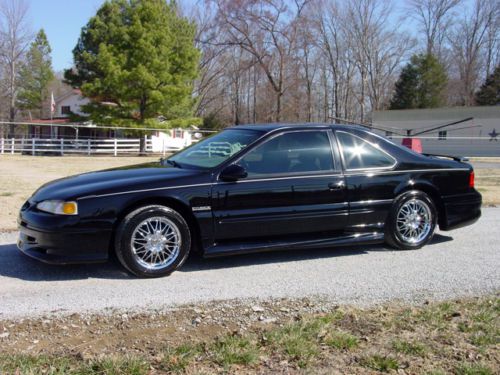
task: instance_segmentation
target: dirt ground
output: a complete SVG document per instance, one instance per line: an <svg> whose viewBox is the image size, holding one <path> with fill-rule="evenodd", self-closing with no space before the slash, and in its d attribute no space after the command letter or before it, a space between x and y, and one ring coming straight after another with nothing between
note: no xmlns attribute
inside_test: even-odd
<svg viewBox="0 0 500 375"><path fill-rule="evenodd" d="M217 373L240 374L310 373L319 374L370 374L395 371L399 374L498 374L500 359L500 299L494 295L480 298L431 303L415 306L394 303L366 309L328 304L313 300L277 300L257 303L232 301L186 307L150 313L111 313L107 315L54 317L32 320L0 321L0 373L13 374L162 374L170 373L211 374Z"/></svg>
<svg viewBox="0 0 500 375"><path fill-rule="evenodd" d="M18 210L31 194L41 185L55 179L80 173L109 168L158 160L158 157L87 157L83 156L57 157L51 157L11 155L0 155L0 162L0 218L0 231L11 231L16 230L16 221ZM472 160L485 161L492 163L499 163L499 169L476 169L476 186L483 195L484 205L495 205L500 204L500 158L478 158Z"/></svg>

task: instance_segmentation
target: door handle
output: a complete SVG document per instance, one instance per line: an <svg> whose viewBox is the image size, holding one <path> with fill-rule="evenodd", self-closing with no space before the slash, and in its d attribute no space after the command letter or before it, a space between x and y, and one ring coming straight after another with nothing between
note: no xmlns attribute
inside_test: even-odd
<svg viewBox="0 0 500 375"><path fill-rule="evenodd" d="M333 191L334 190L340 190L344 188L345 187L344 182L345 181L340 181L335 183L333 182L329 183L328 186L329 190Z"/></svg>

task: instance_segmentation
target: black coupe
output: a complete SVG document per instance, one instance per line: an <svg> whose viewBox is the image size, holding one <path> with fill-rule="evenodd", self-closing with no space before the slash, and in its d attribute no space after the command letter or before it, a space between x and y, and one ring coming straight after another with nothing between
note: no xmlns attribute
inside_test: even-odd
<svg viewBox="0 0 500 375"><path fill-rule="evenodd" d="M158 162L88 173L62 179L44 185L22 206L18 221L20 232L18 247L25 254L45 262L62 264L105 261L113 250L126 269L138 276L154 277L167 275L183 264L191 250L197 250L207 257L271 250L298 249L380 243L385 242L396 249L417 249L430 241L437 225L444 231L473 223L481 216L481 195L475 190L473 168L458 158L445 158L418 154L357 126L314 124L300 125L269 124L232 127Z"/></svg>

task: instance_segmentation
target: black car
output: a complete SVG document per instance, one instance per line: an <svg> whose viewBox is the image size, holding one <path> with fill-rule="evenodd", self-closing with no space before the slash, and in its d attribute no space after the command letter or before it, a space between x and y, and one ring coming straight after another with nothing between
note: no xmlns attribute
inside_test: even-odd
<svg viewBox="0 0 500 375"><path fill-rule="evenodd" d="M480 217L481 196L474 188L473 168L459 159L421 155L357 126L314 124L299 125L269 124L239 126L227 129L159 162L143 164L88 173L62 179L44 185L23 205L18 219L20 232L18 247L25 254L45 262L62 264L106 261L113 250L125 268L136 275L146 277L164 276L181 266L191 251L197 250L207 257L271 250L296 249L379 243L385 242L396 249L417 249L430 241L437 225L444 231L473 223Z"/></svg>

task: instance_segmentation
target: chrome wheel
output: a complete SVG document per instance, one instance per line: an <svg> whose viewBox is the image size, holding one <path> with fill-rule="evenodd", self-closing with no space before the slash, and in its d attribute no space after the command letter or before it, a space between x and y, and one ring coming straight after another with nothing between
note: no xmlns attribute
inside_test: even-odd
<svg viewBox="0 0 500 375"><path fill-rule="evenodd" d="M425 240L432 230L432 222L433 224L432 212L428 204L419 199L413 198L404 203L400 208L397 215L396 227L399 235L402 240L410 244L417 244Z"/></svg>
<svg viewBox="0 0 500 375"><path fill-rule="evenodd" d="M181 245L181 237L179 228L170 220L165 217L158 216L149 218L141 222L134 230L131 239L131 246L134 258L139 264L148 269L153 270L161 269L169 266L175 261L179 254Z"/></svg>

